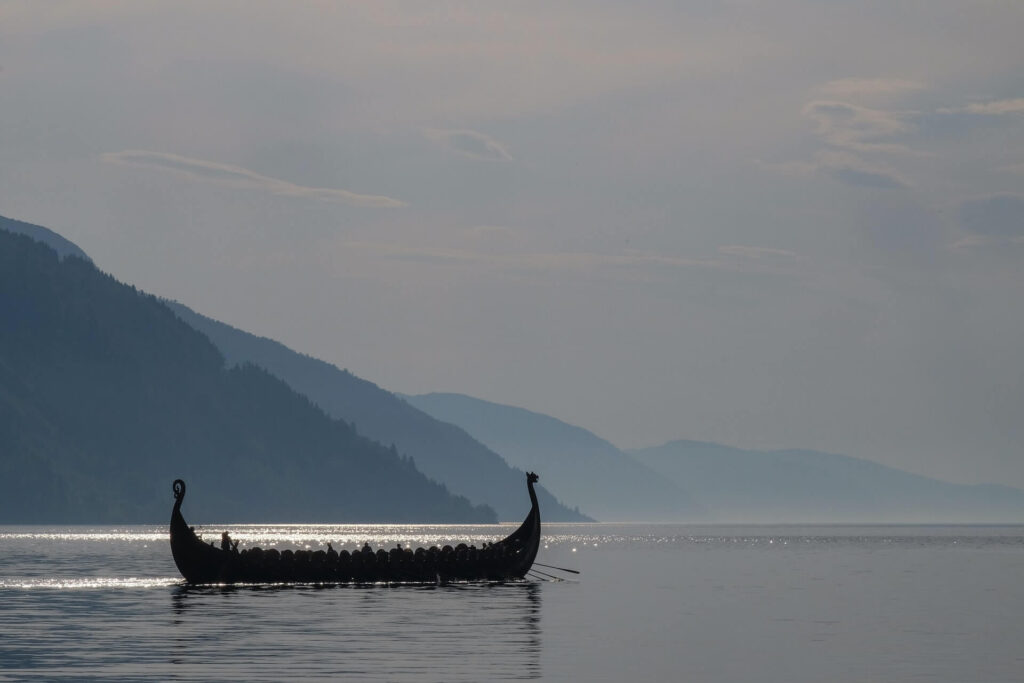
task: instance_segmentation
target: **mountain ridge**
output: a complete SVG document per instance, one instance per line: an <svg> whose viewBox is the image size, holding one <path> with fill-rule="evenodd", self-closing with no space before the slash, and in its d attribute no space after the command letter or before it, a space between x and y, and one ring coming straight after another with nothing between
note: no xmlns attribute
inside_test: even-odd
<svg viewBox="0 0 1024 683"><path fill-rule="evenodd" d="M319 359L297 352L274 340L252 334L198 313L179 302L167 302L174 312L191 326L205 334L224 354L229 364L251 362L270 371L331 415L351 422L359 432L384 444L393 444L398 451L411 458L424 473L471 500L488 503L505 520L517 520L522 511L521 470L514 469L497 453L475 440L459 427L436 420L398 396L371 382ZM588 521L590 517L566 507L550 492L550 486L539 485L537 492L546 521ZM550 482L549 474L538 469L542 482Z"/></svg>
<svg viewBox="0 0 1024 683"><path fill-rule="evenodd" d="M434 393L404 397L408 402L440 420L458 425L472 436L502 455L511 463L522 468L546 472L551 484L568 502L590 512L602 521L672 521L688 516L698 516L701 511L684 489L666 481L662 476L618 449L608 441L585 429L528 409L500 404L455 393Z"/></svg>
<svg viewBox="0 0 1024 683"><path fill-rule="evenodd" d="M76 244L56 232L45 227L6 217L0 215L0 230L5 230L12 233L25 235L54 249L58 255L62 259L68 256L73 256L92 263L91 258Z"/></svg>
<svg viewBox="0 0 1024 683"><path fill-rule="evenodd" d="M219 355L221 368L249 378L262 376L281 383L358 435L391 444L390 455L410 464L430 461L437 452L474 444L467 452L485 454L487 477L504 481L513 470L498 454L521 469L535 469L544 474L548 485L567 494L566 501L579 507L578 494L562 477L581 479L580 472L626 466L632 473L617 476L617 485L606 489L594 509L599 518L624 520L622 509L636 504L622 498L623 481L641 471L649 482L633 485L631 496L661 501L663 508L642 521L713 521L721 522L780 521L969 521L999 522L1024 520L1024 491L1000 484L958 485L904 471L867 459L803 449L751 450L680 438L652 448L620 449L587 430L534 411L462 397L529 420L511 431L518 439L498 439L462 418L458 426L430 416L421 406L425 396L450 397L463 395L442 393L402 397L319 360L298 353L273 340L258 337L198 314L176 302L165 302L190 329L209 328L203 333ZM10 405L17 404L28 450L12 451L0 463L0 478L17 464L27 482L49 500L64 501L67 509L101 502L91 491L102 488L87 471L55 479L47 461L26 458L27 452L52 450L59 441L51 417L32 401L33 388L21 380L16 366L0 352L0 445L10 434ZM15 225L15 232L53 247L62 263L70 257L92 264L83 250L51 230L0 216L0 228ZM276 365L259 354L283 356L306 366L306 380L280 381L268 367ZM495 487L504 497L502 519L515 519L522 506L518 480ZM251 340L265 349L259 353L211 340L210 330ZM589 457L562 473L549 460L568 447L580 450L572 457ZM566 510L546 491L538 491L545 509ZM436 453L425 458L418 450L425 429ZM59 444L74 457L87 458L79 444ZM462 488L475 495L488 488L461 482ZM387 427L397 416L407 425L398 432ZM658 480L653 497L648 489L652 473ZM330 394L341 383L355 390ZM607 500L620 504L608 517ZM301 391L293 384L318 384ZM673 497L686 503L680 508Z"/></svg>
<svg viewBox="0 0 1024 683"><path fill-rule="evenodd" d="M1000 484L957 484L909 472L863 458L804 449L759 450L737 448L709 442L678 439L656 447L629 450L633 456L677 483L686 482L698 501L709 510L709 520L720 522L848 522L895 523L969 522L988 523L1024 521L1024 491Z"/></svg>
<svg viewBox="0 0 1024 683"><path fill-rule="evenodd" d="M246 519L250 521L381 521L494 522L494 510L453 495L443 486L426 478L410 460L356 433L345 421L332 419L276 377L252 364L225 368L224 357L212 343L153 296L121 283L73 253L63 257L33 236L0 230L0 454L0 520L6 523L101 522L151 522L165 519L171 504L170 482L181 476L197 494L192 516L197 519Z"/></svg>

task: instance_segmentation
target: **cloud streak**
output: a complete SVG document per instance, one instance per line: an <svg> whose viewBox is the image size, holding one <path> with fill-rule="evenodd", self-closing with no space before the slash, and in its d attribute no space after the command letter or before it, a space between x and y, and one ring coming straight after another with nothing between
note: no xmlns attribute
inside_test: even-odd
<svg viewBox="0 0 1024 683"><path fill-rule="evenodd" d="M504 162L512 161L512 157L502 143L482 133L471 130L457 130L427 129L423 132L428 138L443 145L450 150L462 156L481 161Z"/></svg>
<svg viewBox="0 0 1024 683"><path fill-rule="evenodd" d="M459 248L437 247L363 241L346 241L337 245L340 250L366 253L385 260L446 266L484 267L488 269L543 272L590 271L616 269L634 271L646 279L652 269L696 268L737 272L792 274L792 267L777 262L781 259L791 264L799 258L797 254L787 250L746 246L725 246L718 249L719 257L687 257L637 250L626 250L615 253L584 251L498 253Z"/></svg>
<svg viewBox="0 0 1024 683"><path fill-rule="evenodd" d="M823 151L818 154L818 170L845 184L858 187L882 189L900 189L910 187L911 183L899 175L896 171L881 165L869 163L856 154L839 151Z"/></svg>
<svg viewBox="0 0 1024 683"><path fill-rule="evenodd" d="M908 186L894 175L876 171L871 171L850 167L834 167L828 169L832 176L842 183L858 187L881 189L900 189Z"/></svg>
<svg viewBox="0 0 1024 683"><path fill-rule="evenodd" d="M361 194L342 189L309 187L262 175L242 167L147 150L125 150L120 152L102 154L101 159L106 163L173 172L196 181L232 188L266 192L274 195L344 204L352 206L374 208L394 208L406 206L404 202L386 196Z"/></svg>
<svg viewBox="0 0 1024 683"><path fill-rule="evenodd" d="M835 147L865 152L884 152L907 153L912 151L904 145L886 141L911 131L911 125L906 121L907 115L903 113L865 107L840 101L811 101L803 109L803 115L814 124L816 134L829 144Z"/></svg>
<svg viewBox="0 0 1024 683"><path fill-rule="evenodd" d="M959 209L959 221L964 230L968 233L967 237L954 245L953 247L1015 245L1024 244L1024 195L1010 194L998 194L987 197L968 200L962 203Z"/></svg>
<svg viewBox="0 0 1024 683"><path fill-rule="evenodd" d="M832 97L847 98L867 97L869 98L900 95L925 89L925 85L917 81L892 78L845 78L831 81L819 88L822 93Z"/></svg>
<svg viewBox="0 0 1024 683"><path fill-rule="evenodd" d="M755 160L755 165L768 171L796 177L822 174L844 184L856 187L880 189L904 189L912 186L911 182L895 171L887 167L870 163L853 153L830 150L818 152L814 161L795 161L779 163L771 163Z"/></svg>
<svg viewBox="0 0 1024 683"><path fill-rule="evenodd" d="M973 103L962 107L952 108L943 108L937 111L941 114L957 114L964 113L985 116L998 116L1018 114L1024 114L1024 98L1013 98L980 103Z"/></svg>
<svg viewBox="0 0 1024 683"><path fill-rule="evenodd" d="M788 250L773 248L738 245L728 245L719 247L718 251L725 254L754 259L769 257L793 259L799 257L796 253Z"/></svg>
<svg viewBox="0 0 1024 683"><path fill-rule="evenodd" d="M583 269L596 267L613 266L625 267L654 265L672 267L696 266L711 267L720 266L721 262L714 259L684 258L644 252L632 251L615 254L592 252L548 252L490 253L465 249L408 245L393 243L367 242L346 242L340 245L343 249L373 252L385 259L445 264L478 264L493 267L539 270Z"/></svg>

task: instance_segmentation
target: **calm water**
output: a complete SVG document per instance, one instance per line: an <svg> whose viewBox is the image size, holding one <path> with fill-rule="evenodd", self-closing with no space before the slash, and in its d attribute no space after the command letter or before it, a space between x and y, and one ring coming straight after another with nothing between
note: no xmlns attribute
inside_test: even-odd
<svg viewBox="0 0 1024 683"><path fill-rule="evenodd" d="M187 589L180 585L163 527L0 527L0 680L277 680L482 681L520 679L599 681L932 681L967 682L1024 681L1024 527L742 527L547 525L539 561L583 571L571 581L539 580L523 584L416 587L262 587ZM199 527L212 540L227 528L243 545L350 548L362 543L427 545L455 540L492 541L512 528L477 526L229 526Z"/></svg>

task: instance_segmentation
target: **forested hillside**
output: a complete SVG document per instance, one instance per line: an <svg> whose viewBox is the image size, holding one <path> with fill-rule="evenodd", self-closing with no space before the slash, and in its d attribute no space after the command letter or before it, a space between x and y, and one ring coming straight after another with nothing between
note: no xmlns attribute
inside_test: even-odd
<svg viewBox="0 0 1024 683"><path fill-rule="evenodd" d="M409 459L361 436L345 421L333 419L265 370L250 365L228 368L216 347L154 297L120 283L80 257L59 258L54 250L25 236L0 230L0 522L161 522L170 514L170 482L178 476L189 481L190 519L234 521L495 521L495 511L449 494L444 487L427 479Z"/></svg>
<svg viewBox="0 0 1024 683"><path fill-rule="evenodd" d="M59 257L74 256L92 262L85 252L75 244L61 235L47 228L2 216L0 216L0 230L5 230L13 233L26 235L49 246L56 251Z"/></svg>

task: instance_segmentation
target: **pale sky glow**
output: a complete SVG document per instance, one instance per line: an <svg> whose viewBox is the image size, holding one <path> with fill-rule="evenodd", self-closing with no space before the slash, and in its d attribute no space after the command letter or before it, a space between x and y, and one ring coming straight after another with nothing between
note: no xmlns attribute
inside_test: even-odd
<svg viewBox="0 0 1024 683"><path fill-rule="evenodd" d="M956 481L998 481L1024 487L1024 49L1024 4L1013 2L735 2L544 3L414 2L233 3L7 2L0 4L0 214L50 227L75 242L115 277L252 332L274 338L399 392L455 391L552 414L629 448L685 437L748 447L812 448L853 455Z"/></svg>

